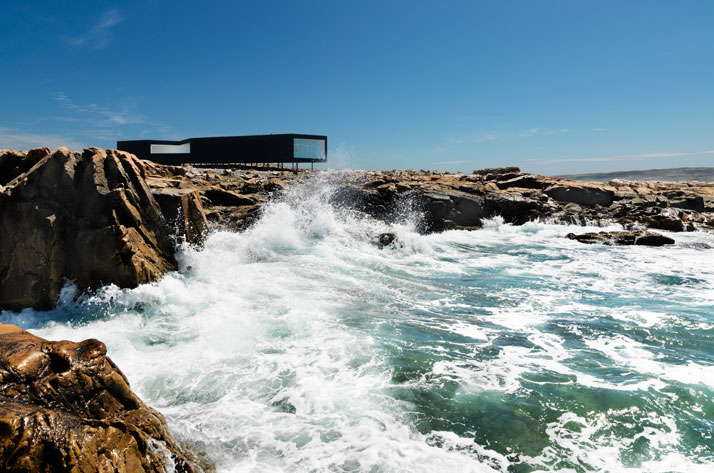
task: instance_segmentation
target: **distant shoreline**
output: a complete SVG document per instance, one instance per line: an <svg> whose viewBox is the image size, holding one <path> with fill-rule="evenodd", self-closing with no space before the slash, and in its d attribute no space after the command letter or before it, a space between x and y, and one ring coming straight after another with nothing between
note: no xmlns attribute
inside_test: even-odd
<svg viewBox="0 0 714 473"><path fill-rule="evenodd" d="M592 181L607 181L617 179L640 181L714 181L714 167L681 167L677 168L657 169L643 170L621 171L605 173L591 173L558 175L557 177L565 178L573 180Z"/></svg>

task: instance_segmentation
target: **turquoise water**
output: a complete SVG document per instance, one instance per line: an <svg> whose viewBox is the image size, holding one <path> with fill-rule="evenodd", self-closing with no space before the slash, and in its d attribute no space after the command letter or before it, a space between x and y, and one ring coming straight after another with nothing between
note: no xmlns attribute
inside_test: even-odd
<svg viewBox="0 0 714 473"><path fill-rule="evenodd" d="M456 231L424 236L414 231L420 216L407 213L399 224L389 225L327 205L330 183L295 188L281 201L272 203L256 226L243 233L218 232L210 236L203 250L184 248L180 255L181 270L156 283L128 291L109 287L73 302L72 287L67 287L59 308L50 312L3 313L2 318L49 339L101 338L140 396L165 415L175 436L208 456L222 472L486 472L563 471L714 472L714 270L714 234L672 234L678 244L664 248L588 246L563 238L568 232L586 229L539 223L514 228L495 218L481 231ZM386 230L398 233L399 245L380 250L374 243L375 236Z"/></svg>

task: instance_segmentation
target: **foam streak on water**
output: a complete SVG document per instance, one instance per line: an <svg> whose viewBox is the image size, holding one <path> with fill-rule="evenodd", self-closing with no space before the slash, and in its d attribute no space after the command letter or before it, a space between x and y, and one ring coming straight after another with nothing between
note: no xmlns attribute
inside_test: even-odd
<svg viewBox="0 0 714 473"><path fill-rule="evenodd" d="M2 321L17 323L48 339L100 338L142 399L165 414L176 437L211 457L221 472L342 471L384 472L597 471L714 471L714 270L711 250L698 247L702 242L714 246L712 234L676 234L677 246L662 248L588 246L562 238L572 227L531 223L517 228L493 219L482 231L419 235L409 217L392 226L328 205L331 186L323 182L296 187L282 200L269 205L259 223L244 233L214 232L202 250L184 248L180 255L181 270L156 283L128 291L109 287L73 303L70 289L58 310L47 313L2 314ZM387 230L397 232L401 246L379 250L374 235Z"/></svg>

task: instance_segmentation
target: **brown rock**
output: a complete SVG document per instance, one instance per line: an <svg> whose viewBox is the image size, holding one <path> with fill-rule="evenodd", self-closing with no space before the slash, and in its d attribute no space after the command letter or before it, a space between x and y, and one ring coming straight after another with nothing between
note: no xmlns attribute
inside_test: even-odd
<svg viewBox="0 0 714 473"><path fill-rule="evenodd" d="M685 230L684 223L681 219L667 214L660 214L644 217L642 220L648 227L663 230L675 232L681 232Z"/></svg>
<svg viewBox="0 0 714 473"><path fill-rule="evenodd" d="M180 242L184 240L194 245L198 245L202 244L209 228L207 219L202 206L199 192L194 189L171 188L153 190L153 195L160 207L164 216L172 227Z"/></svg>
<svg viewBox="0 0 714 473"><path fill-rule="evenodd" d="M497 186L501 189L506 189L515 187L533 189L545 189L549 184L548 180L543 178L540 176L526 174L507 180L496 182Z"/></svg>
<svg viewBox="0 0 714 473"><path fill-rule="evenodd" d="M173 439L161 414L146 406L131 390L125 376L107 356L104 344L93 339L77 343L66 341L52 342L42 339L11 325L0 324L0 471L14 473L87 472L164 472L169 470L186 473L201 471L190 454Z"/></svg>
<svg viewBox="0 0 714 473"><path fill-rule="evenodd" d="M608 232L604 231L602 232L590 232L582 234L578 234L570 233L566 235L566 238L588 244L625 245L661 246L676 243L673 239L657 233L652 232L632 231L616 231Z"/></svg>
<svg viewBox="0 0 714 473"><path fill-rule="evenodd" d="M607 183L587 182L523 173L516 167L484 169L469 175L407 170L377 171L330 171L318 174L336 183L336 190L329 200L334 205L353 209L390 222L403 216L404 209L423 212L422 231L439 231L450 228L478 228L485 217L502 216L507 223L520 224L533 220L564 222L579 224L586 222L609 224L615 222L672 230L709 229L707 224L714 209L714 185L703 183L657 183L614 180ZM165 170L158 168L149 171L151 187L176 187L197 188L203 196L211 224L221 228L243 229L253 221L259 207L270 201L272 189L279 190L302 178L286 172L222 170L209 175L207 170L190 168L180 182L169 182L168 178L154 179L153 174L167 174ZM221 189L209 199L209 189Z"/></svg>
<svg viewBox="0 0 714 473"><path fill-rule="evenodd" d="M36 164L45 157L51 153L51 148L37 148L29 150L27 153L20 151L9 151L0 154L0 187L7 184L21 174L27 172Z"/></svg>
<svg viewBox="0 0 714 473"><path fill-rule="evenodd" d="M44 156L28 170L14 177L0 193L0 308L17 310L27 307L45 309L53 307L61 289L67 279L75 282L80 289L95 288L104 284L113 283L121 287L132 287L157 279L167 271L176 269L173 244L169 236L169 227L142 176L142 163L133 155L112 150L105 152L98 148L90 148L81 153L72 153L65 148L60 148L53 153ZM46 153L42 150L30 152L29 162ZM18 169L28 167L21 159Z"/></svg>
<svg viewBox="0 0 714 473"><path fill-rule="evenodd" d="M255 204L255 200L245 196L238 194L234 192L225 190L218 187L212 187L204 191L203 195L210 200L211 204L215 206L234 206L251 205Z"/></svg>
<svg viewBox="0 0 714 473"><path fill-rule="evenodd" d="M487 168L478 170L474 170L472 174L477 175L492 175L497 176L509 174L516 174L520 173L520 168L516 166L508 166L510 167L492 168Z"/></svg>

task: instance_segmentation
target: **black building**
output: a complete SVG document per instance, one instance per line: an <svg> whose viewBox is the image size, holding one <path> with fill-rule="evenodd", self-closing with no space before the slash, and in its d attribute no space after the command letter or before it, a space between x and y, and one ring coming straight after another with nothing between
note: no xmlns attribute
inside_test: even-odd
<svg viewBox="0 0 714 473"><path fill-rule="evenodd" d="M132 153L141 159L153 161L157 163L174 165L189 164L204 166L218 166L247 164L290 163L297 167L301 163L327 162L327 137L322 135L288 134L268 135L191 138L180 141L150 140L118 141L116 149Z"/></svg>

